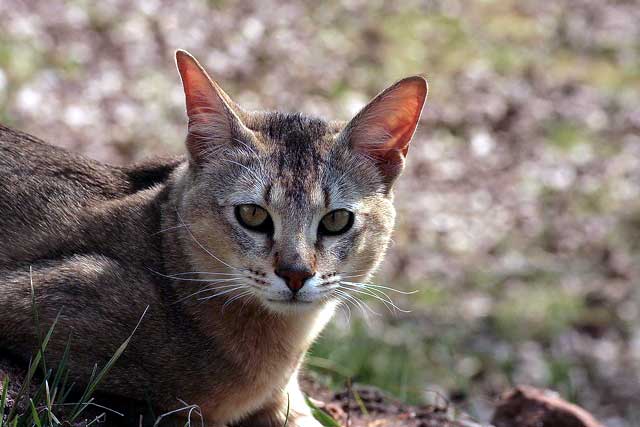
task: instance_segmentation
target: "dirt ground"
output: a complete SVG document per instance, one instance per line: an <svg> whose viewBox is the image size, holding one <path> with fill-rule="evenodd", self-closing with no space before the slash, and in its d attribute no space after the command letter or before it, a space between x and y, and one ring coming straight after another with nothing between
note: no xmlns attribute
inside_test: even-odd
<svg viewBox="0 0 640 427"><path fill-rule="evenodd" d="M484 427L491 425L479 422L463 412L443 397L441 404L417 406L406 405L388 396L376 387L358 385L349 387L340 392L333 393L307 380L303 385L310 395L319 400L315 403L339 422L339 426L352 427ZM582 408L569 403L553 392L526 386L520 386L506 392L496 402L491 424L496 427L603 427L594 417Z"/></svg>
<svg viewBox="0 0 640 427"><path fill-rule="evenodd" d="M306 376L302 381L302 388L308 395L313 409L324 412L315 416L327 427L488 427L458 409L442 395L440 404L415 406L403 403L391 397L377 387L363 385L347 385L342 391L334 392ZM496 427L603 427L588 412L567 402L554 393L524 386L506 392L496 403L492 423ZM157 417L149 413L145 404L111 397L97 395L95 403L101 406L89 407L78 421L72 423L63 421L63 425L71 427L83 427L89 425L130 426L133 419L139 426L156 424ZM7 416L16 404L15 398L23 384L15 379L24 378L26 373L17 362L0 354L0 397L3 393L2 383L7 375L11 379L5 413L0 415ZM160 426L185 425L185 418L165 418ZM28 408L24 399L18 403L17 413L24 413ZM58 419L65 420L65 408L61 407L56 414ZM38 381L29 386L30 397L36 393ZM111 412L105 412L104 408L116 409L126 415L116 415ZM200 420L194 416L193 425L199 425ZM36 405L37 412L44 409Z"/></svg>

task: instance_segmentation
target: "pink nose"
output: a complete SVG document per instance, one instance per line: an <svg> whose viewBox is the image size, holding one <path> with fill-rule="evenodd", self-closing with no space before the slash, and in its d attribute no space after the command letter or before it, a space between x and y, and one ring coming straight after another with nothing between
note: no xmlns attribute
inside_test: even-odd
<svg viewBox="0 0 640 427"><path fill-rule="evenodd" d="M316 273L306 269L290 269L284 268L282 269L276 269L275 274L280 277L284 280L288 288L294 293L298 292L304 285L305 281Z"/></svg>

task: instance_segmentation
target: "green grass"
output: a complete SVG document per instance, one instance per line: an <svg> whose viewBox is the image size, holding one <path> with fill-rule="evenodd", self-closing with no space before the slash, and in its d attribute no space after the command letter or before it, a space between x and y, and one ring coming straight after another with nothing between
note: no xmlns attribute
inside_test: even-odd
<svg viewBox="0 0 640 427"><path fill-rule="evenodd" d="M345 330L331 325L328 331L314 346L307 361L308 366L316 372L328 376L328 384L335 388L342 388L350 378L355 382L377 385L404 400L411 402L421 402L422 373L427 366L424 354L420 348L413 346L413 341L419 340L419 334L410 327L403 327L390 333L401 339L395 341L394 337L380 337L362 321L354 318L351 322L351 328Z"/></svg>
<svg viewBox="0 0 640 427"><path fill-rule="evenodd" d="M518 361L512 348L504 358L497 358L493 347L485 348L474 345L476 337L487 336L488 331L495 335L491 338L495 345L516 346L520 343L535 341L543 344L589 314L575 297L554 286L546 274L532 275L521 277L521 286L501 287L493 299L494 307L486 317L470 322L443 309L460 303L460 289L440 289L436 292L427 292L428 297L422 298L417 293L414 303L426 311L425 304L430 304L432 315L390 321L375 318L369 325L354 313L348 326L331 325L310 351L307 364L311 371L327 377L326 384L335 389L342 389L348 380L363 384L372 384L409 403L429 403L433 397L431 392L441 389L461 391L470 394L477 393L476 375L489 372L498 373L507 387L512 381ZM570 366L567 361L545 358L546 369L549 373L549 384L572 399L576 395L571 383ZM485 271L483 280L496 283L501 279L489 275Z"/></svg>
<svg viewBox="0 0 640 427"><path fill-rule="evenodd" d="M319 421L322 426L327 427L341 427L339 423L332 418L332 417L322 410L315 405L310 399L306 398L306 403L311 408L311 412L315 419ZM286 427L286 421L285 424Z"/></svg>
<svg viewBox="0 0 640 427"><path fill-rule="evenodd" d="M45 335L41 335L41 327L33 284L31 282L33 315L37 333L40 338L40 348L29 364L25 378L22 379L20 388L14 399L14 403L10 411L5 416L5 409L7 408L8 390L11 380L8 376L3 379L3 392L0 401L0 427L19 427L38 426L53 427L67 425L74 425L86 409L91 406L101 408L116 413L95 403L93 395L99 385L125 350L136 331L146 312L142 314L140 320L129 337L123 342L102 369L98 370L96 365L91 376L86 380L87 385L77 402L68 402L74 384L68 384L69 372L68 365L70 344L68 340L63 356L55 369L46 366L46 350L59 318L62 309L58 314ZM88 426L101 421L106 416L106 411L93 418L84 420L84 425ZM19 403L28 401L29 410L22 413L18 412ZM36 379L40 381L35 393L29 394L29 390ZM41 376L37 375L38 370L42 371ZM67 411L68 406L71 410Z"/></svg>

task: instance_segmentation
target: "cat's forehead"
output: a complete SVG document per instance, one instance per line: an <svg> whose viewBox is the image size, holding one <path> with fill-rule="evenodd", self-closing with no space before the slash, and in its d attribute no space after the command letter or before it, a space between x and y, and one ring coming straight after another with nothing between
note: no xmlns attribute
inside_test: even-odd
<svg viewBox="0 0 640 427"><path fill-rule="evenodd" d="M327 171L331 162L331 151L338 133L335 126L321 119L298 114L276 113L264 114L261 119L253 124L252 129L262 151L262 161L270 172L270 178L294 192L300 191L309 192L313 187L317 188L319 182Z"/></svg>
<svg viewBox="0 0 640 427"><path fill-rule="evenodd" d="M295 206L299 210L306 206L316 205L322 201L322 179L328 171L329 165L329 152L334 142L334 133L329 124L324 120L299 114L271 113L265 115L259 124L252 129L262 146L264 153L262 160L270 174L268 179L270 190L267 194L267 203L280 207Z"/></svg>
<svg viewBox="0 0 640 427"><path fill-rule="evenodd" d="M345 200L352 200L378 191L380 183L372 168L364 162L358 160L346 146L339 141L339 135L345 123L328 121L299 114L270 112L256 114L244 123L253 135L245 135L241 145L226 152L231 158L216 162L216 185L219 194L237 202L241 200L250 200L254 203L266 205L289 213L311 211L328 207Z"/></svg>
<svg viewBox="0 0 640 427"><path fill-rule="evenodd" d="M292 156L301 155L299 156L319 154L327 151L341 127L335 122L329 122L317 117L308 116L298 113L268 112L253 116L249 123L249 127L254 133L262 144L270 151L288 153Z"/></svg>

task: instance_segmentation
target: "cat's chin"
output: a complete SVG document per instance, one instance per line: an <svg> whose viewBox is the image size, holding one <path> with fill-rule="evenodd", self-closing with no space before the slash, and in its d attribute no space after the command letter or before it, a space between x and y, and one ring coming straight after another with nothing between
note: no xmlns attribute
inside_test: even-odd
<svg viewBox="0 0 640 427"><path fill-rule="evenodd" d="M268 299L263 299L262 304L270 311L280 314L298 314L307 313L311 311L316 311L322 308L324 304L319 301L284 300Z"/></svg>

